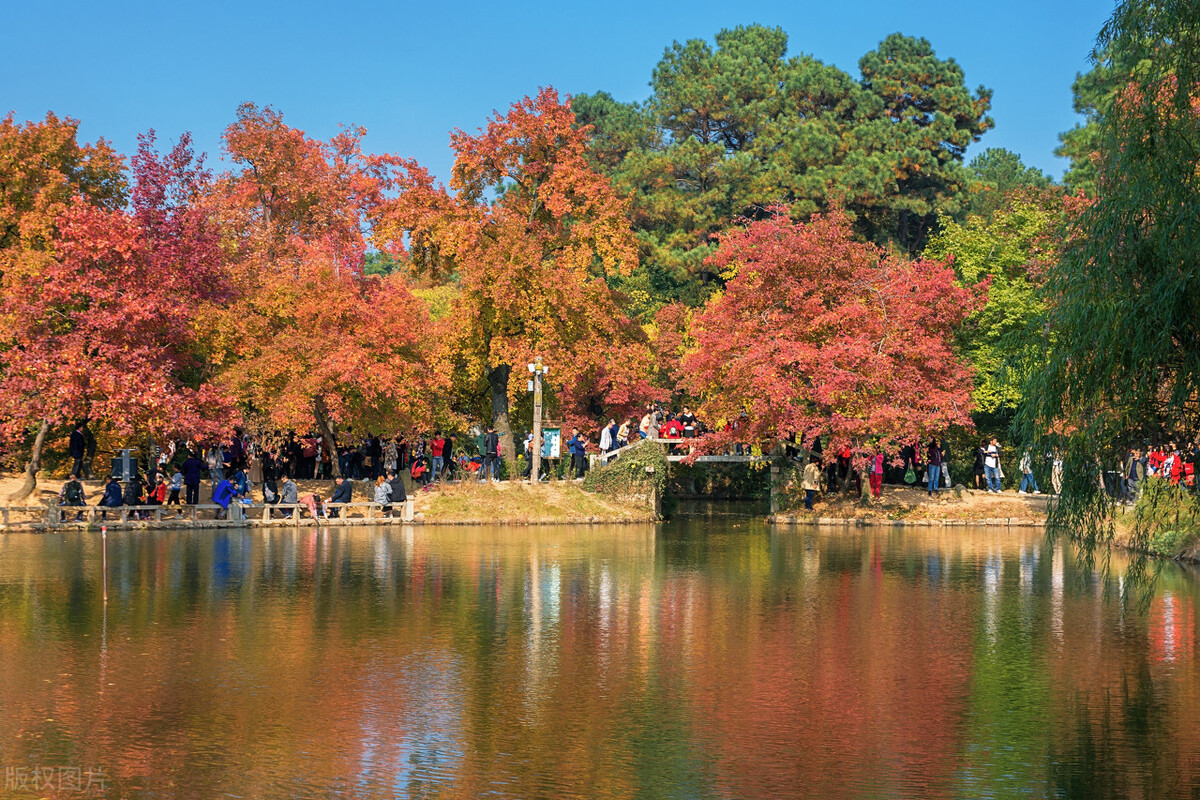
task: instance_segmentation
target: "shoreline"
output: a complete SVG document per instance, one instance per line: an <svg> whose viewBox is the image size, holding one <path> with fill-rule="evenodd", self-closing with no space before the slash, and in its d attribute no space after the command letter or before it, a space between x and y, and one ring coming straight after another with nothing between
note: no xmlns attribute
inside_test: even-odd
<svg viewBox="0 0 1200 800"><path fill-rule="evenodd" d="M944 527L1045 527L1046 523L1045 519L1016 518L987 518L975 519L939 518L904 519L881 519L866 517L823 517L776 514L767 518L768 524L804 527L844 527L867 528Z"/></svg>
<svg viewBox="0 0 1200 800"><path fill-rule="evenodd" d="M181 531L250 528L254 529L325 528L401 527L420 526L481 527L497 526L550 527L592 525L616 525L627 526L656 524L655 520L587 518L552 520L507 519L483 520L435 520L388 518L315 519L307 517L299 520L283 519L265 521L253 519L235 520L164 520L160 522L148 520L75 522L71 521L52 524L44 522L16 523L0 527L0 533L46 534L73 531L98 531L103 527L111 531Z"/></svg>
<svg viewBox="0 0 1200 800"><path fill-rule="evenodd" d="M367 481L353 481L352 503L342 508L340 518L314 517L305 503L231 506L233 519L217 518L220 507L212 504L207 480L202 486L197 506L128 506L106 509L108 520L100 519L102 510L95 505L101 483L85 481L88 506L79 510L58 506L56 487L41 481L36 492L16 505L0 505L0 532L46 532L105 528L116 530L317 527L327 528L410 525L616 525L652 523L658 521L646 497L612 497L583 490L578 483L566 481L551 482L532 487L527 484L503 482L484 484L471 480L433 485L427 490L409 491L407 503L393 503L394 516L384 516L383 506L372 502ZM311 493L327 499L332 492L333 481L324 480L298 480L300 499ZM80 510L84 515L84 521L59 521L60 512L72 517ZM8 498L5 485L18 479L0 479L0 497ZM136 510L141 510L144 519L121 519Z"/></svg>

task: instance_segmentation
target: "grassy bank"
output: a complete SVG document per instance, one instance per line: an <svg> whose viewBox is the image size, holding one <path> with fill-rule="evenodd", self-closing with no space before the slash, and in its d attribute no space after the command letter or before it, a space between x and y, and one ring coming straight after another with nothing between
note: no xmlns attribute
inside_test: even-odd
<svg viewBox="0 0 1200 800"><path fill-rule="evenodd" d="M923 520L947 520L974 522L998 518L1013 518L1043 522L1046 516L1047 497L1043 495L1019 495L1014 492L1005 492L999 495L973 490L944 490L929 498L923 489L885 485L882 498L864 501L855 496L827 495L818 497L812 511L806 511L802 505L780 510L781 515L800 517L855 519L866 521Z"/></svg>
<svg viewBox="0 0 1200 800"><path fill-rule="evenodd" d="M500 482L489 484L469 481L457 484L435 485L429 492L419 491L414 494L417 517L428 523L501 522L524 523L601 522L622 522L653 521L653 514L645 500L620 499L586 491L574 482L551 482L535 487L520 483Z"/></svg>

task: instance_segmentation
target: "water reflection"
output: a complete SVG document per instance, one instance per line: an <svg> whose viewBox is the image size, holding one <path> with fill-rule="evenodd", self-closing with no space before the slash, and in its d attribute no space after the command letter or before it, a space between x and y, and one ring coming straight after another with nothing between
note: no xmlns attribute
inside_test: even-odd
<svg viewBox="0 0 1200 800"><path fill-rule="evenodd" d="M1106 588L1031 531L941 529L828 532L773 529L744 518L710 517L654 528L544 529L259 530L113 534L109 541L109 603L100 601L98 537L78 534L0 536L0 766L95 765L105 769L112 797L477 796L541 797L1009 797L1192 797L1200 788L1200 670L1196 656L1196 580L1173 565L1159 579L1159 593L1144 616L1103 601Z"/></svg>

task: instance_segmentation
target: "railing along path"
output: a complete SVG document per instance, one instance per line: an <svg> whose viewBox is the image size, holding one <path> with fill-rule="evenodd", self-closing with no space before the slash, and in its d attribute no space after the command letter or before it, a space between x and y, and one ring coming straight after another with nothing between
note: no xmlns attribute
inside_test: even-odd
<svg viewBox="0 0 1200 800"><path fill-rule="evenodd" d="M51 503L35 506L0 506L0 530L27 528L42 529L73 528L101 525L112 527L223 527L287 524L354 525L411 523L414 519L414 502L410 499L390 506L372 502L322 503L325 514L317 517L312 516L312 506L306 503L253 504L231 503L228 510L216 504L180 505L147 505L110 507L97 505L63 506ZM385 507L391 509L390 515L384 512Z"/></svg>

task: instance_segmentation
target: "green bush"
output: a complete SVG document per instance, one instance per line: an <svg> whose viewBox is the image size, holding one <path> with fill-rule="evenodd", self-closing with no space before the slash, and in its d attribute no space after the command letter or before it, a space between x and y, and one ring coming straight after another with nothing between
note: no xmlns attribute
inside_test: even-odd
<svg viewBox="0 0 1200 800"><path fill-rule="evenodd" d="M585 490L616 497L627 497L633 495L648 495L652 486L665 500L669 466L663 447L651 442L642 442L627 448L614 460L607 465L589 470L582 485Z"/></svg>
<svg viewBox="0 0 1200 800"><path fill-rule="evenodd" d="M1159 477L1151 477L1145 481L1143 490L1133 510L1134 519L1133 542L1154 554L1174 558L1184 550L1200 542L1200 499L1185 487L1176 486Z"/></svg>

